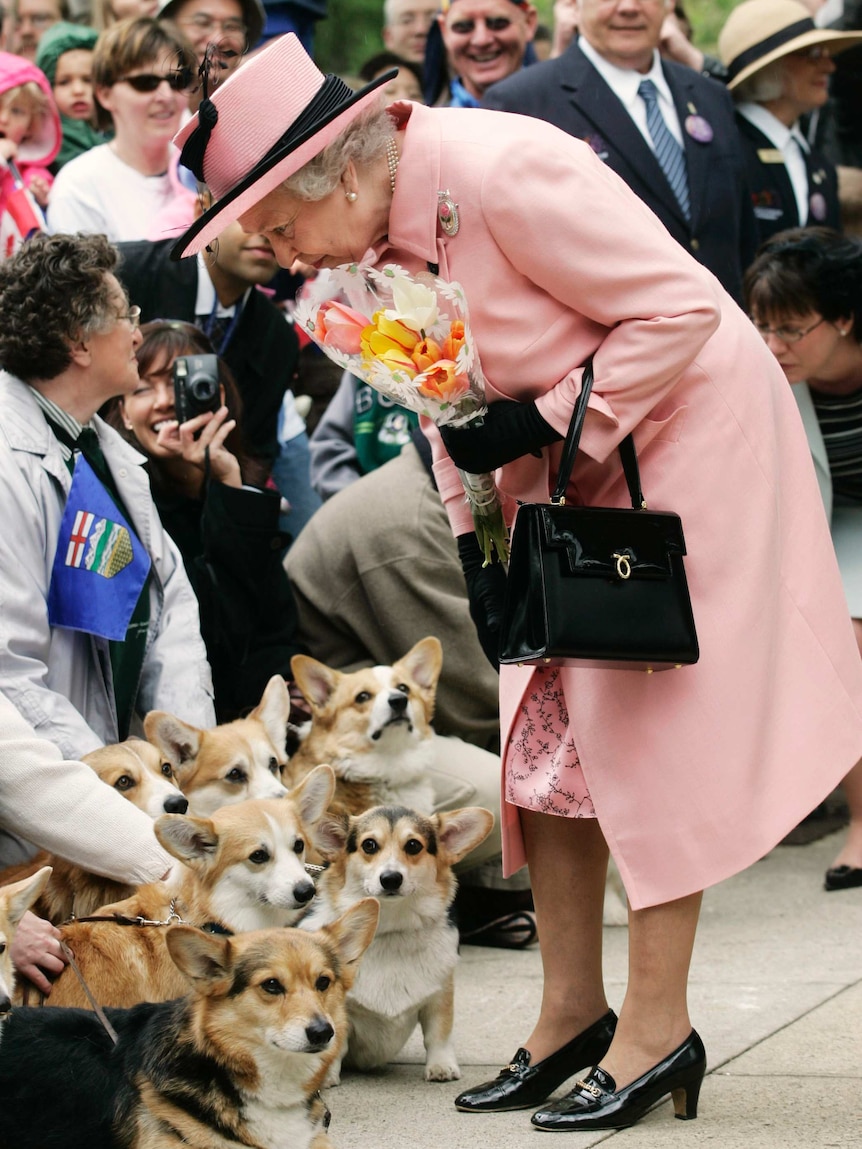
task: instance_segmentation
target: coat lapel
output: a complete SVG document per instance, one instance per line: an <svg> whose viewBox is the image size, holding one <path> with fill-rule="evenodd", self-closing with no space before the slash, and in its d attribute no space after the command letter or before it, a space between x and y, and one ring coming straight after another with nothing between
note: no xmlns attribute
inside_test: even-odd
<svg viewBox="0 0 862 1149"><path fill-rule="evenodd" d="M670 88L679 120L683 130L683 140L688 178L691 217L690 226L685 220L672 195L669 204L682 222L694 232L701 221L701 214L705 205L710 151L709 144L696 141L685 129L685 123L688 116L698 113L693 84L690 80L680 80L663 66L664 74Z"/></svg>

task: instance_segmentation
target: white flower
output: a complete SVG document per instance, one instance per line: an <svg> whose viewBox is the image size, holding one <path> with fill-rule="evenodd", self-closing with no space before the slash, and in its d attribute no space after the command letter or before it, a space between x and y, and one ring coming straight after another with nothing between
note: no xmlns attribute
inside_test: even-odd
<svg viewBox="0 0 862 1149"><path fill-rule="evenodd" d="M386 318L391 321L399 321L416 333L430 330L437 321L438 311L436 293L429 288L407 277L393 277L389 284L392 294L393 308L384 312Z"/></svg>

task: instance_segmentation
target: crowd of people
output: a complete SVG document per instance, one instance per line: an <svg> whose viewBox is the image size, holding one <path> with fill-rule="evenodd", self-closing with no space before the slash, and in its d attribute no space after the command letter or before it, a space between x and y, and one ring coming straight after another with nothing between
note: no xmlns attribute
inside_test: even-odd
<svg viewBox="0 0 862 1149"><path fill-rule="evenodd" d="M321 0L95 0L14 0L0 31L0 491L7 510L0 555L0 779L0 863L12 864L43 846L123 880L159 877L166 858L141 820L96 795L80 756L138 733L148 710L166 710L202 728L245 714L300 652L340 669L394 662L427 633L439 636L445 652L435 721L438 733L476 747L489 794L502 782L502 858L463 876L463 931L489 944L512 944L505 915L535 908L546 982L539 1019L501 1076L456 1098L462 1111L534 1108L533 1124L556 1131L629 1125L666 1092L683 1093L681 1116L695 1117L706 1053L688 1015L686 984L703 889L758 860L842 784L851 824L824 882L830 892L862 886L862 302L862 3L742 0L727 17L714 58L698 49L683 7L666 0L558 0L550 29L529 0L384 0L379 40L355 76L325 78L313 62L313 26L326 12ZM494 471L507 503L548 500L587 357L597 376L569 495L575 502L623 503L619 442L634 431L649 503L681 513L701 661L677 674L499 665L495 654L507 579L502 563L483 563L458 472ZM487 417L465 429L441 431L326 359L294 321L295 303L319 269L352 263L430 273L463 285L486 379ZM630 977L620 1017L609 1011L601 969L602 906L609 854L618 866L629 901ZM56 930L26 916L16 946L18 970L40 983L63 962ZM186 414L178 405L190 369L210 390ZM570 1075L594 1067L561 1102L546 1099Z"/></svg>

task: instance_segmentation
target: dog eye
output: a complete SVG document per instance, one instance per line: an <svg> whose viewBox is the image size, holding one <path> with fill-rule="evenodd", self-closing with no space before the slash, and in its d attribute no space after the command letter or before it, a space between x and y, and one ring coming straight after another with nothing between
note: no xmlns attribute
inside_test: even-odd
<svg viewBox="0 0 862 1149"><path fill-rule="evenodd" d="M410 688L408 684L404 683L399 683L395 689L405 694L410 694Z"/></svg>
<svg viewBox="0 0 862 1149"><path fill-rule="evenodd" d="M245 771L239 767L235 767L230 770L226 776L226 780L235 783L242 783L247 781L247 775Z"/></svg>
<svg viewBox="0 0 862 1149"><path fill-rule="evenodd" d="M164 776L168 778L172 778L173 774L173 770L171 764L167 762L161 763L161 772Z"/></svg>
<svg viewBox="0 0 862 1149"><path fill-rule="evenodd" d="M315 984L315 989L320 992L323 992L328 989L331 984L331 978L326 975L321 975L317 980Z"/></svg>
<svg viewBox="0 0 862 1149"><path fill-rule="evenodd" d="M379 847L377 842L372 838L368 838L362 841L361 847L364 853L368 855L372 855L378 852Z"/></svg>
<svg viewBox="0 0 862 1149"><path fill-rule="evenodd" d="M261 983L261 989L266 993L275 996L284 995L285 990L281 982L274 978L269 978Z"/></svg>
<svg viewBox="0 0 862 1149"><path fill-rule="evenodd" d="M115 788L121 791L125 791L134 787L135 783L133 778L127 775L123 775L118 778L114 784L114 788Z"/></svg>
<svg viewBox="0 0 862 1149"><path fill-rule="evenodd" d="M409 855L417 855L423 851L423 844L418 840L414 838L407 841L404 847L405 852Z"/></svg>
<svg viewBox="0 0 862 1149"><path fill-rule="evenodd" d="M249 861L257 865L267 863L270 859L270 852L264 848L256 850L249 855Z"/></svg>
<svg viewBox="0 0 862 1149"><path fill-rule="evenodd" d="M370 700L372 696L369 691L360 691L355 697L355 702L358 704L362 704Z"/></svg>
<svg viewBox="0 0 862 1149"><path fill-rule="evenodd" d="M4 954L6 952L7 946L5 942L1 942L3 943L0 943L0 955Z"/></svg>
<svg viewBox="0 0 862 1149"><path fill-rule="evenodd" d="M294 841L293 849L296 854L300 854L304 851L305 847L305 843L303 839L299 838Z"/></svg>
<svg viewBox="0 0 862 1149"><path fill-rule="evenodd" d="M272 773L277 776L281 774L282 768L281 766L275 757L271 757L269 761L269 768Z"/></svg>

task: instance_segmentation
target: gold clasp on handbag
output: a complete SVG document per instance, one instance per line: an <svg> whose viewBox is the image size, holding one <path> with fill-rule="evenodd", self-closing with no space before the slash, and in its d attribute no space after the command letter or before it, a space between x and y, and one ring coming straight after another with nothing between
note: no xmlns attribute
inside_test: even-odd
<svg viewBox="0 0 862 1149"><path fill-rule="evenodd" d="M616 561L616 571L619 578L625 580L631 577L631 564L628 556L620 553L613 553L613 557Z"/></svg>

